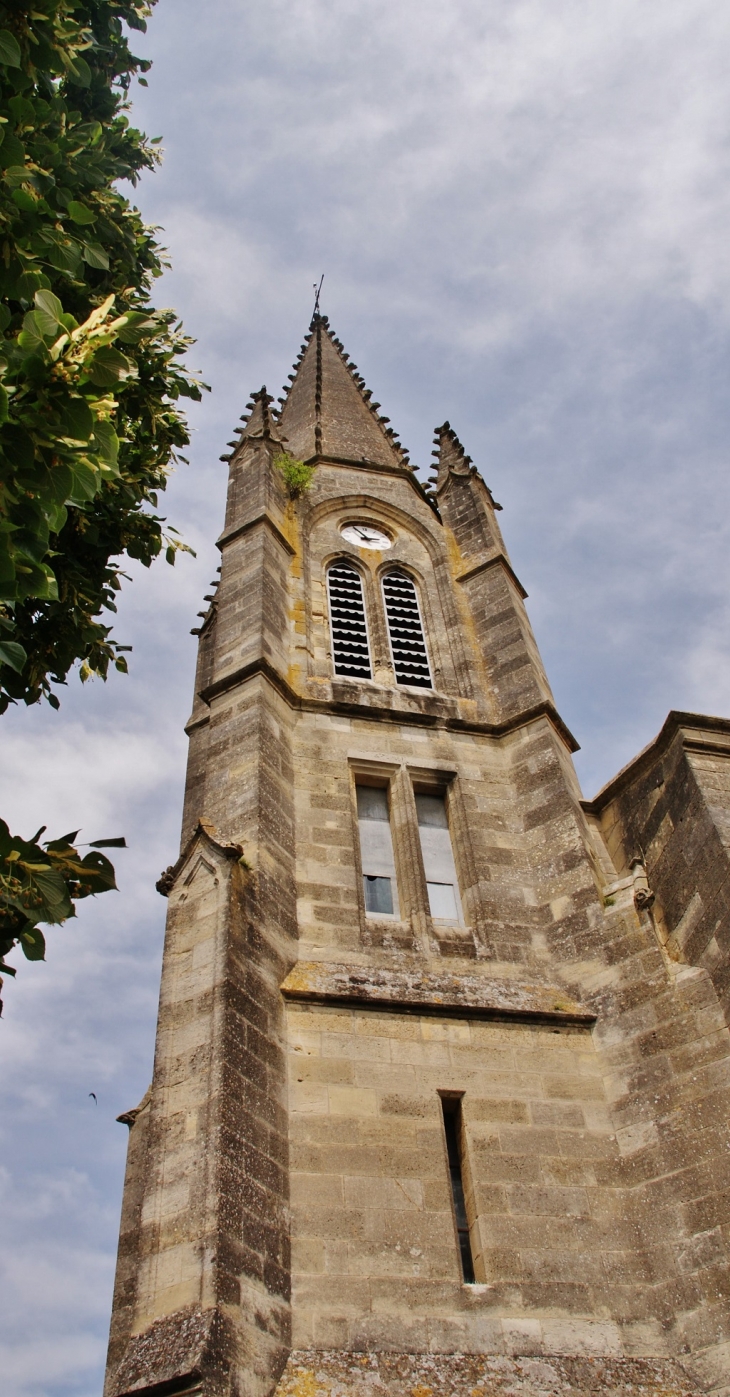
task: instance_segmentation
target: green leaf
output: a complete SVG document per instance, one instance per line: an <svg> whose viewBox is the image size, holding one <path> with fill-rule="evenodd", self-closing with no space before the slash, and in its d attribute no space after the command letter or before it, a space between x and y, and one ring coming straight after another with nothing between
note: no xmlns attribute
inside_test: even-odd
<svg viewBox="0 0 730 1397"><path fill-rule="evenodd" d="M103 129L100 122L94 120L82 124L76 127L73 134L77 138L83 138L91 146L97 145L103 133Z"/></svg>
<svg viewBox="0 0 730 1397"><path fill-rule="evenodd" d="M46 350L46 344L40 316L35 310L26 314L23 321L23 328L18 337L18 343L20 348L31 354Z"/></svg>
<svg viewBox="0 0 730 1397"><path fill-rule="evenodd" d="M116 468L118 459L119 447L119 440L111 422L105 421L100 421L95 424L94 431L94 438L103 460L110 466Z"/></svg>
<svg viewBox="0 0 730 1397"><path fill-rule="evenodd" d="M12 191L11 197L14 203L22 212L31 213L35 213L38 205L38 199L25 189L21 188L17 188Z"/></svg>
<svg viewBox="0 0 730 1397"><path fill-rule="evenodd" d="M41 600L58 601L58 585L54 573L48 564L29 566L27 572L18 578L16 585L18 594L21 599L34 598Z"/></svg>
<svg viewBox="0 0 730 1397"><path fill-rule="evenodd" d="M119 351L111 347L102 347L95 354L89 376L92 382L96 385L102 387L112 386L117 383L137 375L136 365Z"/></svg>
<svg viewBox="0 0 730 1397"><path fill-rule="evenodd" d="M0 640L0 664L5 664L9 666L18 673L21 673L27 661L27 654L23 647L16 642Z"/></svg>
<svg viewBox="0 0 730 1397"><path fill-rule="evenodd" d="M7 305L0 303L0 332L4 332L10 322L11 314Z"/></svg>
<svg viewBox="0 0 730 1397"><path fill-rule="evenodd" d="M52 497L52 503L55 508L65 505L69 497L73 484L73 477L70 465L63 461L59 461L50 468L48 475L49 485ZM55 519L51 525L49 516L49 525L53 532L57 531L57 523Z"/></svg>
<svg viewBox="0 0 730 1397"><path fill-rule="evenodd" d="M4 387L0 384L0 425L4 423L8 420L9 410L9 402L8 395Z"/></svg>
<svg viewBox="0 0 730 1397"><path fill-rule="evenodd" d="M71 489L68 496L70 502L76 504L83 504L92 501L99 491L100 483L100 477L90 464L85 461L74 459L71 469L73 479Z"/></svg>
<svg viewBox="0 0 730 1397"><path fill-rule="evenodd" d="M70 272L73 276L76 272L81 258L81 249L78 244L69 240L65 242L56 242L51 246L47 255L52 266L61 271Z"/></svg>
<svg viewBox="0 0 730 1397"><path fill-rule="evenodd" d="M73 63L69 70L68 77L69 82L75 85L86 88L90 86L91 80L91 70L88 64L79 54L74 55Z"/></svg>
<svg viewBox="0 0 730 1397"><path fill-rule="evenodd" d="M26 271L18 278L15 289L17 297L28 301L32 300L36 290L48 282L46 277L39 271Z"/></svg>
<svg viewBox="0 0 730 1397"><path fill-rule="evenodd" d="M109 257L107 253L100 245L93 243L85 242L83 246L83 256L84 260L90 267L102 270L109 270Z"/></svg>
<svg viewBox="0 0 730 1397"><path fill-rule="evenodd" d="M24 165L26 154L26 149L22 142L13 134L7 134L0 149L0 164L10 178L25 178L25 170Z"/></svg>
<svg viewBox="0 0 730 1397"><path fill-rule="evenodd" d="M84 443L90 440L94 431L95 425L93 416L85 400L81 398L71 398L65 403L62 411L61 420L63 434L73 440Z"/></svg>
<svg viewBox="0 0 730 1397"><path fill-rule="evenodd" d="M82 861L82 866L91 876L94 882L100 884L94 891L99 892L109 890L116 890L115 871L110 861L102 853L91 852Z"/></svg>
<svg viewBox="0 0 730 1397"><path fill-rule="evenodd" d="M78 829L65 835L54 841L47 841L45 847L50 851L62 851L68 848L72 848L80 831Z"/></svg>
<svg viewBox="0 0 730 1397"><path fill-rule="evenodd" d="M9 31L4 29L0 31L0 63L10 67L20 67L21 61L21 51L15 36Z"/></svg>
<svg viewBox="0 0 730 1397"><path fill-rule="evenodd" d="M17 124L36 124L37 110L33 103L21 95L17 95L9 99L7 105ZM38 103L45 108L48 105L44 103Z"/></svg>
<svg viewBox="0 0 730 1397"><path fill-rule="evenodd" d="M63 314L63 306L58 297L51 291L47 289L41 289L36 291L34 296L36 321L43 335L50 340L55 340L63 329L61 318Z"/></svg>
<svg viewBox="0 0 730 1397"><path fill-rule="evenodd" d="M118 848L127 848L125 836L110 839L90 841L90 847L95 848L115 847Z"/></svg>
<svg viewBox="0 0 730 1397"><path fill-rule="evenodd" d="M59 534L67 522L68 516L68 512L66 508L63 504L57 504L48 509L47 514L50 534ZM56 466L56 470L60 469Z"/></svg>
<svg viewBox="0 0 730 1397"><path fill-rule="evenodd" d="M46 945L44 936L38 927L33 927L32 931L26 931L21 934L20 939L20 944L26 958L30 961L41 961L45 960L45 953Z"/></svg>
<svg viewBox="0 0 730 1397"><path fill-rule="evenodd" d="M140 312L129 312L126 316L126 323L117 333L118 338L122 343L136 344L143 338L150 337L160 329L160 324L158 320Z"/></svg>
<svg viewBox="0 0 730 1397"><path fill-rule="evenodd" d="M84 205L77 201L73 200L68 202L67 210L69 215L76 224L83 225L93 224L96 220L96 216Z"/></svg>

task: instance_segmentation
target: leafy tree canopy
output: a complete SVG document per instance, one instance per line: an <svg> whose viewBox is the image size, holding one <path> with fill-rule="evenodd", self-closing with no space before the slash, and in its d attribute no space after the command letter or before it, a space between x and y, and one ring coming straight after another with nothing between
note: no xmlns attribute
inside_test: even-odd
<svg viewBox="0 0 730 1397"><path fill-rule="evenodd" d="M57 707L51 684L64 681L74 662L81 661L81 676L106 675L110 662L124 670L125 660L99 613L114 610L123 554L147 564L164 548L172 562L178 541L164 535L157 502L175 455L189 440L179 398L199 398L201 386L181 367L180 356L189 345L172 311L156 311L150 303L151 285L164 269L164 255L153 234L118 186L157 164L156 146L129 123L127 93L131 79L150 66L132 55L122 24L143 31L150 6L129 0L37 0L32 4L0 4L0 602L4 603L0 640L0 710L19 698L31 704L44 695Z"/></svg>
<svg viewBox="0 0 730 1397"><path fill-rule="evenodd" d="M180 398L200 399L203 386L183 368L181 357L190 344L173 312L153 308L150 288L166 266L163 249L118 185L156 167L158 148L129 122L128 89L151 66L131 53L126 31L144 29L152 6L135 0L8 0L0 5L0 713L13 701L59 703L53 689L78 661L81 677L106 676L110 663L124 671L127 662L101 613L114 611L125 555L148 565L164 549L171 563L181 543L156 512L172 465L189 438ZM71 837L42 846L12 838L0 824L0 957L18 941L32 959L43 942L36 921L57 922L72 914L72 899L114 886L113 869L102 855L79 857Z"/></svg>

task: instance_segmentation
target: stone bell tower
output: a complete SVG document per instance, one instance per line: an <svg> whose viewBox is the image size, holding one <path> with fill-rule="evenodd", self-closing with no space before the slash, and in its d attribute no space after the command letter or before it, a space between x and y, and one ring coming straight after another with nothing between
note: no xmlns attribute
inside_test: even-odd
<svg viewBox="0 0 730 1397"><path fill-rule="evenodd" d="M591 803L582 800L570 756L577 745L557 712L497 521L498 506L448 423L437 430L435 488L427 491L324 316L315 315L278 412L264 389L255 394L232 453L219 583L200 627L181 856L158 885L169 901L153 1084L140 1106L123 1117L130 1133L106 1397L137 1393L218 1397L487 1397L491 1394L730 1394L730 1040L726 1018L730 981L730 722L682 714Z"/></svg>

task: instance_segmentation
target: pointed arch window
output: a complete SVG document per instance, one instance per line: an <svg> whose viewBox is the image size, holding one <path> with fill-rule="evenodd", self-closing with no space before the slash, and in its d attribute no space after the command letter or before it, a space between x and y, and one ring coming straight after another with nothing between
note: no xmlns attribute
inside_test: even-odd
<svg viewBox="0 0 730 1397"><path fill-rule="evenodd" d="M334 670L336 675L345 677L370 679L372 675L368 634L361 576L357 570L347 562L341 561L333 564L328 568L327 576Z"/></svg>
<svg viewBox="0 0 730 1397"><path fill-rule="evenodd" d="M427 688L433 688L418 597L414 583L408 574L399 569L392 569L385 574L382 584L389 635L396 680L397 684Z"/></svg>

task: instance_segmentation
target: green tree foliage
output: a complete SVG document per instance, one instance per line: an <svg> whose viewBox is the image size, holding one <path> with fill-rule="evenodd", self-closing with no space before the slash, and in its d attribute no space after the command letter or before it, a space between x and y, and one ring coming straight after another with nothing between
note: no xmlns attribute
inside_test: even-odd
<svg viewBox="0 0 730 1397"><path fill-rule="evenodd" d="M101 613L114 611L125 555L148 565L164 549L169 563L182 545L156 511L172 465L189 440L180 398L200 399L202 385L185 371L180 358L190 344L173 312L153 308L150 288L165 266L164 252L118 184L132 183L159 161L157 146L129 123L129 83L151 66L131 53L126 30L144 30L152 5L135 0L0 0L0 713L12 702L59 704L54 689L78 662L81 678L106 677L110 663L125 671L126 661ZM40 846L13 839L5 855L0 830L0 935L26 949L42 945L36 928L17 931L19 915L57 923L70 914L71 899L114 886L101 867L80 858L67 839ZM15 870L24 869L19 889Z"/></svg>
<svg viewBox="0 0 730 1397"><path fill-rule="evenodd" d="M183 370L179 357L189 345L171 311L156 311L150 304L150 288L163 269L163 255L153 233L117 186L156 166L156 148L129 123L127 93L131 78L150 66L131 54L122 24L143 30L150 6L127 0L39 0L32 4L0 4L0 322L0 600L5 606L0 671L0 709L14 700L58 702L51 689L80 660L82 677L106 674L110 662L124 669L125 661L99 613L113 609L124 553L146 565L164 548L172 562L178 540L166 536L155 510L176 453L189 438L178 399L200 397L200 385Z"/></svg>
<svg viewBox="0 0 730 1397"><path fill-rule="evenodd" d="M97 851L104 847L125 847L124 839L95 841L89 846L92 851L83 858L74 846L77 830L57 840L39 843L43 828L29 842L11 835L6 824L0 820L0 972L13 976L17 972L3 960L16 944L20 946L28 960L43 960L45 955L45 939L38 922L57 924L75 916L74 900L116 888L114 868L107 857Z"/></svg>

